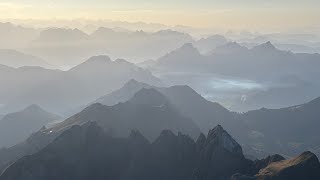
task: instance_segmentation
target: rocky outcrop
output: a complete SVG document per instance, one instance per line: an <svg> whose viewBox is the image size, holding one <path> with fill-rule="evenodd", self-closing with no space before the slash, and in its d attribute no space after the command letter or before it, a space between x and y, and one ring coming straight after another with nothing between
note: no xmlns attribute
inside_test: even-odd
<svg viewBox="0 0 320 180"><path fill-rule="evenodd" d="M320 179L320 164L318 158L313 153L309 152L304 152L298 157L287 160L280 160L283 159L281 156L272 156L265 159L255 165L259 164L262 166L268 165L260 170L257 174L250 176L251 175L236 174L232 176L231 180L303 180L316 180Z"/></svg>
<svg viewBox="0 0 320 180"><path fill-rule="evenodd" d="M310 180L316 180L320 179L320 164L318 159L313 153L309 152L304 152L304 153L297 157L292 159L280 161L273 163L269 164L266 168L260 170L258 174L256 176L258 180L299 180L303 179Z"/></svg>

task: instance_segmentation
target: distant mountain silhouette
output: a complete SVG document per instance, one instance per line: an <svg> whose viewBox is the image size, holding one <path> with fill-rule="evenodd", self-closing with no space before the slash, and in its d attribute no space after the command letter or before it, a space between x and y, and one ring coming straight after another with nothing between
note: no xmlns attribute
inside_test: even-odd
<svg viewBox="0 0 320 180"><path fill-rule="evenodd" d="M34 41L39 42L43 42L45 43L56 42L63 41L61 42L70 41L75 41L88 40L90 36L78 29L73 29L55 28L49 28L49 29L41 31L39 38Z"/></svg>
<svg viewBox="0 0 320 180"><path fill-rule="evenodd" d="M175 70L179 71L181 69L178 67L185 68L187 70L191 69L193 65L197 65L202 61L203 57L198 50L194 47L192 43L189 43L185 44L179 48L173 51L158 59L156 64L155 65L156 68L160 68L160 69L164 68L167 70Z"/></svg>
<svg viewBox="0 0 320 180"><path fill-rule="evenodd" d="M202 38L194 43L195 46L201 53L206 54L210 52L214 49L218 47L228 43L229 42L224 36L218 35L214 35L206 38Z"/></svg>
<svg viewBox="0 0 320 180"><path fill-rule="evenodd" d="M231 42L218 47L206 55L201 55L191 44L187 44L180 48L161 57L151 66L147 66L154 74L158 74L167 84L185 84L191 86L199 91L199 93L204 94L211 98L212 100L221 102L226 106L235 111L243 112L263 107L274 108L279 108L302 103L318 97L320 88L320 81L316 77L320 76L319 71L316 67L320 66L320 54L310 54L294 53L277 49L271 42L264 43L251 48L245 47L235 42ZM242 86L241 81L248 82L252 82L258 86ZM294 82L287 80L291 77L299 81ZM216 95L219 93L223 94L220 96ZM298 82L304 82L304 85Z"/></svg>
<svg viewBox="0 0 320 180"><path fill-rule="evenodd" d="M153 69L160 71L163 71L192 72L215 73L216 74L232 76L250 79L253 75L256 79L267 78L265 77L271 70L275 73L272 77L278 76L283 76L289 73L293 75L297 75L300 77L306 77L307 72L299 67L309 67L307 69L313 72L317 72L313 65L319 65L319 62L320 54L301 54L278 50L271 42L267 42L254 47L250 49L246 48L235 42L231 43L227 43L214 49L210 55L200 55L194 47L190 44L185 44L180 48L158 59L158 63L154 65Z"/></svg>
<svg viewBox="0 0 320 180"><path fill-rule="evenodd" d="M42 59L41 58L26 54L19 52L15 50L5 49L0 49L0 64L16 68L26 66L39 66L45 68L54 68L54 66L49 64Z"/></svg>
<svg viewBox="0 0 320 180"><path fill-rule="evenodd" d="M118 103L127 101L132 98L135 93L144 88L151 89L155 89L162 93L179 112L183 115L192 119L200 128L204 133L208 132L211 127L221 124L225 126L229 130L234 129L238 129L242 126L236 125L238 123L234 120L233 113L229 111L218 103L214 103L209 101L204 98L191 88L187 86L174 86L166 88L152 86L145 83L142 83L132 79L128 82L121 88L94 101L94 103L100 103L106 105L114 105ZM240 134L236 134L237 136Z"/></svg>
<svg viewBox="0 0 320 180"><path fill-rule="evenodd" d="M36 103L52 112L61 113L65 113L71 109L87 103L107 93L119 88L128 81L133 78L153 85L161 86L162 84L160 80L152 75L149 71L140 68L135 65L124 60L119 60L111 61L108 56L94 56L83 63L67 71L53 70L44 69L39 67L32 67L12 68L1 66L0 79L1 88L0 93L1 103L3 106L0 110L2 113L13 112L30 104Z"/></svg>
<svg viewBox="0 0 320 180"><path fill-rule="evenodd" d="M0 121L0 149L3 147L10 147L24 141L33 133L37 131L42 127L51 122L55 120L58 120L62 117L47 112L36 105L32 105L19 112L11 113L4 116Z"/></svg>
<svg viewBox="0 0 320 180"><path fill-rule="evenodd" d="M0 22L0 38L1 40L0 45L0 49L14 49L26 47L27 45L39 35L39 30L32 28L23 27L18 25L15 25L9 22L4 23Z"/></svg>
<svg viewBox="0 0 320 180"><path fill-rule="evenodd" d="M242 46L236 42L230 42L228 43L227 43L217 47L210 52L213 54L229 54L240 53L240 54L248 51L248 49L246 47Z"/></svg>
<svg viewBox="0 0 320 180"><path fill-rule="evenodd" d="M194 42L191 36L187 34L171 30L163 30L152 33L140 30L141 31L118 31L105 27L98 27L97 30L90 34L88 34L78 29L58 28L51 28L41 31L39 37L36 37L25 49L26 52L46 59L49 63L61 66L73 66L82 62L82 60L95 55L102 54L108 54L113 57L121 57L132 60L134 62L140 62L146 59L155 59L170 51L171 51L185 43Z"/></svg>
<svg viewBox="0 0 320 180"><path fill-rule="evenodd" d="M134 79L132 79L125 83L123 87L108 94L101 97L95 101L93 102L95 103L99 103L110 106L117 104L121 102L125 102L132 98L137 92L144 88L152 88L154 87L150 85L145 83L139 82Z"/></svg>

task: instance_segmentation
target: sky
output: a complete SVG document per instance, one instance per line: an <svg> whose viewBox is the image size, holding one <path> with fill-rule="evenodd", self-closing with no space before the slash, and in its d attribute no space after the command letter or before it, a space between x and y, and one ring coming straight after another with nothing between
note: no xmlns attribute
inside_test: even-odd
<svg viewBox="0 0 320 180"><path fill-rule="evenodd" d="M320 0L0 0L0 19L87 19L94 20L105 19L119 21L157 23L169 25L181 25L206 28L207 27L219 27L245 29L262 29L266 28L273 29L286 29L312 27L320 27L319 21L320 13L319 9L320 5Z"/></svg>

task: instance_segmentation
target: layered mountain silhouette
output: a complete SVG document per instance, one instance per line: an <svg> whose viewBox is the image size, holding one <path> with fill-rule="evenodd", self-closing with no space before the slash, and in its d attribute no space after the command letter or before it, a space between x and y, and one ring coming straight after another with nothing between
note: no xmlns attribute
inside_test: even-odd
<svg viewBox="0 0 320 180"><path fill-rule="evenodd" d="M112 105L129 100L135 93L143 88L152 88L156 89L163 94L180 113L187 117L191 118L204 133L208 132L209 128L218 124L222 124L240 143L245 145L246 155L250 154L261 158L268 154L277 153L281 153L287 156L292 156L306 150L311 149L319 156L318 132L316 127L319 107L319 98L305 104L279 109L267 109L265 108L244 113L237 113L231 112L219 104L208 101L188 86L174 86L166 88L162 88L156 87L143 83L134 80L130 80L127 84L120 89L102 97L95 101L107 105ZM290 124L291 128L286 128Z"/></svg>
<svg viewBox="0 0 320 180"><path fill-rule="evenodd" d="M0 49L0 64L3 65L16 68L26 66L38 66L46 68L54 68L54 66L49 64L41 58L26 54L19 52L15 50L7 49Z"/></svg>
<svg viewBox="0 0 320 180"><path fill-rule="evenodd" d="M4 116L0 121L0 149L4 147L10 147L24 141L33 133L38 131L42 127L51 122L58 120L62 117L47 112L36 105L32 105L19 112L11 113Z"/></svg>
<svg viewBox="0 0 320 180"><path fill-rule="evenodd" d="M183 33L171 30L161 30L153 33L142 31L119 31L105 27L98 27L97 30L90 34L88 34L78 29L58 28L51 28L41 31L37 37L35 37L25 49L25 51L43 58L54 64L61 65L73 66L80 63L82 59L95 55L108 53L111 57L121 57L138 62L147 59L154 59L159 57L168 52L173 50L186 43L193 42L192 37L188 34Z"/></svg>
<svg viewBox="0 0 320 180"><path fill-rule="evenodd" d="M80 125L90 121L95 121L108 132L116 136L121 136L119 137L127 136L132 130L137 129L146 137L151 140L154 140L162 130L169 129L176 133L181 132L189 135L195 138L200 134L200 130L196 124L189 118L186 118L179 113L166 97L155 89L147 89L143 88L136 93L134 95L129 101L111 106L107 106L99 104L94 104L88 107L81 112L69 118L51 129L47 130L57 132L62 131L74 125Z"/></svg>
<svg viewBox="0 0 320 180"><path fill-rule="evenodd" d="M209 54L203 55L191 44L187 44L161 57L152 65L147 67L155 74L158 74L166 84L185 84L197 89L200 93L205 95L215 101L219 101L229 108L235 111L244 112L264 107L273 108L278 108L290 106L293 104L300 104L315 98L319 96L320 84L319 79L315 78L320 75L318 70L320 54L312 54L294 53L277 49L270 41L256 46L252 48L247 48L236 42L230 42L216 48Z"/></svg>
<svg viewBox="0 0 320 180"><path fill-rule="evenodd" d="M319 65L319 54L313 54L293 53L291 52L278 50L271 42L268 42L261 44L249 49L235 42L230 42L217 47L217 48L212 51L211 55L200 55L199 51L190 44L186 44L172 52L158 59L158 63L154 65L154 69L159 71L196 72L200 72L213 73L250 79L254 76L257 79L265 78L265 75L272 70L275 74L271 75L273 77L277 75L282 76L286 74L298 75L305 78L308 72L304 71L306 69L300 67L308 67L307 69L314 73L317 72L314 65Z"/></svg>
<svg viewBox="0 0 320 180"><path fill-rule="evenodd" d="M108 56L93 56L83 63L67 71L53 70L44 69L39 67L30 67L12 68L4 66L0 66L0 81L1 87L0 94L2 107L0 111L5 113L9 112L13 112L30 104L38 104L49 111L62 114L74 108L87 103L107 93L119 88L129 80L134 78L140 81L155 85L161 86L162 84L160 80L152 75L149 71L140 68L135 65L124 60L119 60L112 61Z"/></svg>
<svg viewBox="0 0 320 180"><path fill-rule="evenodd" d="M166 97L170 102L182 115L190 118L200 127L201 131L207 133L211 127L221 124L228 130L233 129L232 133L237 129L232 127L242 128L234 120L234 113L229 111L218 103L211 102L207 100L200 95L190 87L181 85L169 87L158 87L154 86L131 79L121 88L96 100L92 103L100 103L106 105L114 105L120 102L125 102L132 98L137 92L144 88L149 89L155 89ZM235 134L238 136L240 134Z"/></svg>
<svg viewBox="0 0 320 180"><path fill-rule="evenodd" d="M319 99L310 102L302 105L280 109L262 109L240 114L228 111L219 104L210 102L206 100L189 87L185 86L175 86L167 88L159 88L143 83L131 79L124 87L105 96L99 99L79 113L73 116L49 129L43 129L30 137L24 142L11 148L0 150L0 160L2 168L22 157L37 152L51 142L54 138L75 125L81 125L91 121L97 122L106 132L118 137L125 137L129 135L131 130L137 129L149 140L154 140L163 129L169 129L175 133L182 132L189 135L193 138L197 137L200 132L208 132L210 127L216 126L218 124L223 124L233 137L244 146L244 153L253 159L264 157L269 154L279 153L286 157L291 157L306 150L311 150L319 155L318 133L315 125L318 109ZM292 130L286 128L289 124L293 126ZM97 102L103 103L107 105L98 104Z"/></svg>
<svg viewBox="0 0 320 180"><path fill-rule="evenodd" d="M50 28L42 31L41 32L39 36L35 41L38 42L46 43L47 42L54 42L77 41L88 40L90 36L78 29L73 29L55 28Z"/></svg>
<svg viewBox="0 0 320 180"><path fill-rule="evenodd" d="M206 38L202 38L194 43L195 47L203 54L207 54L211 52L212 50L216 48L224 45L228 43L229 42L224 36L220 35L214 35Z"/></svg>
<svg viewBox="0 0 320 180"><path fill-rule="evenodd" d="M18 25L15 25L9 22L4 23L0 22L0 38L1 40L0 45L0 49L13 49L26 47L29 43L39 35L39 30L32 28L23 27Z"/></svg>
<svg viewBox="0 0 320 180"><path fill-rule="evenodd" d="M176 134L168 130L164 130L160 134L153 142L149 142L139 131L132 131L128 137L121 138L117 138L107 133L96 123L92 122L88 122L81 126L77 125L64 132L51 143L40 151L32 155L24 157L6 168L0 177L1 180L21 179L26 180L49 179L47 180L62 179L143 179L173 180L216 179L227 180L231 178L236 179L240 176L245 177L249 177L256 169L258 161L253 162L244 158L241 147L220 125L209 131L207 136L201 134L196 142L188 136L180 133ZM261 179L281 175L280 177L286 178L295 177L305 177L312 180L319 177L319 161L312 153L307 152L295 159L283 161L281 158L269 158L269 162L262 166L257 177ZM284 169L291 169L291 167L295 167L289 171ZM261 163L267 161L261 159Z"/></svg>

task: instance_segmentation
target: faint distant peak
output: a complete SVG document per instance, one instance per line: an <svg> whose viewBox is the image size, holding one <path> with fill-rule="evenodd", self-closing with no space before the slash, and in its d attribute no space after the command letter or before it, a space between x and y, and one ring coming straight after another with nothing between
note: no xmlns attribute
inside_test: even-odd
<svg viewBox="0 0 320 180"><path fill-rule="evenodd" d="M40 36L39 37L36 41L45 41L43 42L49 41L47 42L54 41L52 42L61 41L75 41L84 40L88 39L89 35L82 31L76 28L75 29L61 28L50 28L40 32Z"/></svg>
<svg viewBox="0 0 320 180"><path fill-rule="evenodd" d="M277 50L277 49L269 40L268 42L261 44L252 48L252 50L265 51L270 51Z"/></svg>
<svg viewBox="0 0 320 180"><path fill-rule="evenodd" d="M247 48L243 46L236 42L231 42L227 43L224 45L219 47L221 47L231 49L247 49Z"/></svg>
<svg viewBox="0 0 320 180"><path fill-rule="evenodd" d="M98 29L93 32L90 36L98 38L102 38L106 36L107 37L114 36L116 32L112 29L104 27L99 27Z"/></svg>
<svg viewBox="0 0 320 180"><path fill-rule="evenodd" d="M179 53L189 55L199 55L200 57L200 53L196 47L191 43L185 43L185 44L176 50L171 53Z"/></svg>
<svg viewBox="0 0 320 180"><path fill-rule="evenodd" d="M130 79L127 83L124 84L123 88L128 89L139 87L151 87L151 86L145 83L140 82L134 79Z"/></svg>
<svg viewBox="0 0 320 180"><path fill-rule="evenodd" d="M97 66L105 64L109 62L111 62L111 60L109 56L104 55L100 55L98 56L94 56L89 58L89 59L82 63L78 65L71 69L71 70L76 69L83 66Z"/></svg>
<svg viewBox="0 0 320 180"><path fill-rule="evenodd" d="M148 33L142 30L138 30L132 33L133 35L144 36L148 35Z"/></svg>
<svg viewBox="0 0 320 180"><path fill-rule="evenodd" d="M204 40L205 39L215 41L223 42L227 42L228 40L223 36L218 34L214 34L216 35L213 35L203 39Z"/></svg>
<svg viewBox="0 0 320 180"><path fill-rule="evenodd" d="M165 29L167 30L161 30L154 33L154 35L187 35L184 33L180 32L169 29Z"/></svg>
<svg viewBox="0 0 320 180"><path fill-rule="evenodd" d="M86 62L91 63L106 63L111 61L110 57L105 55L100 55L98 56L94 56L88 59Z"/></svg>
<svg viewBox="0 0 320 180"><path fill-rule="evenodd" d="M36 111L44 111L40 106L36 104L33 104L29 106L24 109L23 111L33 111L31 112Z"/></svg>
<svg viewBox="0 0 320 180"><path fill-rule="evenodd" d="M98 56L94 56L89 58L89 59L82 63L74 67L69 70L71 72L73 72L94 71L100 68L100 69L104 67L112 62L109 56L104 55L100 55Z"/></svg>
<svg viewBox="0 0 320 180"><path fill-rule="evenodd" d="M249 49L245 47L236 42L229 42L225 44L216 48L213 52L214 53L234 53L245 52Z"/></svg>
<svg viewBox="0 0 320 180"><path fill-rule="evenodd" d="M124 59L117 59L113 62L120 64L134 64Z"/></svg>
<svg viewBox="0 0 320 180"><path fill-rule="evenodd" d="M106 27L100 27L94 32L100 32L107 33L111 33L116 32L114 30Z"/></svg>

